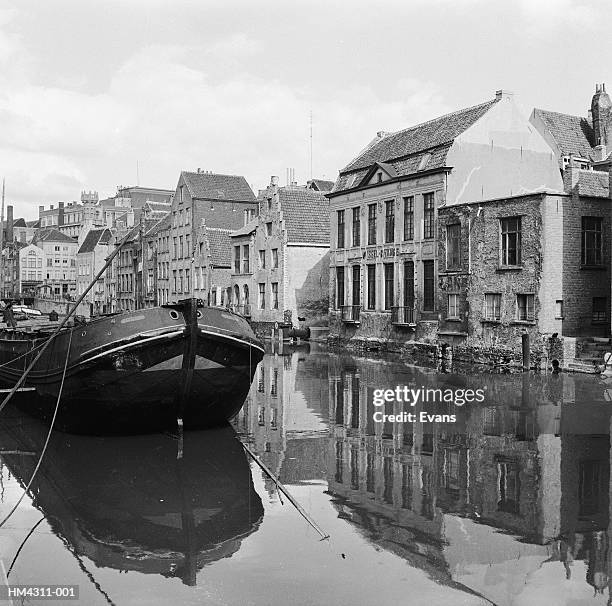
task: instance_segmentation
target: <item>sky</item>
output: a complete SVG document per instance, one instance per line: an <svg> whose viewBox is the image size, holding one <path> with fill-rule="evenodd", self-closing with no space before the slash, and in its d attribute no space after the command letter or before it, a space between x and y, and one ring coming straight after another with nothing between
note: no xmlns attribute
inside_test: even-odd
<svg viewBox="0 0 612 606"><path fill-rule="evenodd" d="M499 88L511 90L527 115L536 107L585 116L596 84L612 80L607 58L612 57L612 3L575 0L465 0L309 1L107 0L0 0L0 176L6 179L6 202L14 204L16 216L36 219L39 205L79 199L81 190L97 190L101 198L115 194L117 186L137 185L174 189L182 169L244 175L256 193L276 174L284 185L287 168L293 168L299 184L313 176L331 180L380 130L395 131L454 110L488 101Z"/></svg>

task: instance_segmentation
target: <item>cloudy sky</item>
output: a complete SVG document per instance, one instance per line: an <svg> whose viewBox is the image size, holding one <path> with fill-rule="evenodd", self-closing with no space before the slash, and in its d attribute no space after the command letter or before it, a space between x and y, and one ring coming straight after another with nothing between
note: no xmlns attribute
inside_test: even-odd
<svg viewBox="0 0 612 606"><path fill-rule="evenodd" d="M34 219L38 205L78 199L81 189L95 189L103 196L114 194L117 185L136 185L138 169L140 185L174 188L181 169L243 174L255 190L265 186L273 174L285 181L286 167L293 167L300 183L310 177L310 111L313 117L313 172L315 177L335 179L337 172L380 130L397 130L441 114L491 99L498 88L513 90L527 114L534 106L585 115L596 82L612 81L611 3L574 0L521 0L501 2L487 0L285 1L78 0L0 0L0 176L6 176L8 202L15 204L17 213Z"/></svg>

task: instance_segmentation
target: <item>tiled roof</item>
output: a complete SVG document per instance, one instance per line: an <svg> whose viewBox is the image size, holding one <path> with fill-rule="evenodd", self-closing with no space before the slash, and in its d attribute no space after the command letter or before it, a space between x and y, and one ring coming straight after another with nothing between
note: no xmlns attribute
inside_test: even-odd
<svg viewBox="0 0 612 606"><path fill-rule="evenodd" d="M151 227L146 231L145 235L149 236L153 236L157 234L160 230L164 228L164 223L167 218L168 220L168 226L170 223L170 214L169 212L165 214L161 218L156 216L153 220L155 221Z"/></svg>
<svg viewBox="0 0 612 606"><path fill-rule="evenodd" d="M50 228L39 230L35 237L36 241L67 242L74 243L77 241L75 239L63 233L56 229Z"/></svg>
<svg viewBox="0 0 612 606"><path fill-rule="evenodd" d="M88 232L78 252L80 254L93 252L98 244L107 244L111 237L111 233L109 229L93 229Z"/></svg>
<svg viewBox="0 0 612 606"><path fill-rule="evenodd" d="M324 180L320 179L311 179L308 183L308 187L317 191L323 192L327 192L331 191L334 185L333 181Z"/></svg>
<svg viewBox="0 0 612 606"><path fill-rule="evenodd" d="M218 228L206 228L206 232L208 240L211 259L212 264L219 267L231 267L231 245L230 238L231 230Z"/></svg>
<svg viewBox="0 0 612 606"><path fill-rule="evenodd" d="M452 143L454 139L466 130L486 113L498 100L494 99L485 103L464 109L443 116L403 130L383 136L380 140L370 145L342 170L341 173L356 171L370 167L376 162L388 162L396 166L393 161L420 153L425 151ZM334 188L338 190L338 183Z"/></svg>
<svg viewBox="0 0 612 606"><path fill-rule="evenodd" d="M244 177L235 175L227 175L208 173L203 172L195 173L183 171L182 175L191 195L193 198L238 201L255 202L255 196Z"/></svg>
<svg viewBox="0 0 612 606"><path fill-rule="evenodd" d="M231 233L231 237L237 237L242 236L249 235L255 231L257 227L258 223L258 219L256 218L251 221L242 227L232 232Z"/></svg>
<svg viewBox="0 0 612 606"><path fill-rule="evenodd" d="M607 172L590 170L579 170L578 193L583 196L604 197L609 197L609 176Z"/></svg>
<svg viewBox="0 0 612 606"><path fill-rule="evenodd" d="M392 166L397 175L403 176L413 174L421 170L430 170L446 166L446 157L452 143L449 143L433 149L391 162L387 163L378 163L384 167ZM333 190L335 192L340 191L358 186L370 171L371 166L354 172L341 173L338 178Z"/></svg>
<svg viewBox="0 0 612 606"><path fill-rule="evenodd" d="M14 220L13 225L15 227L27 227L26 223L24 219L25 218L19 218Z"/></svg>
<svg viewBox="0 0 612 606"><path fill-rule="evenodd" d="M294 242L320 244L330 244L330 237L329 201L322 193L302 187L298 188L279 188L279 202L287 234L288 242Z"/></svg>
<svg viewBox="0 0 612 606"><path fill-rule="evenodd" d="M169 202L158 202L148 201L144 204L153 211L169 211L171 207L171 203Z"/></svg>
<svg viewBox="0 0 612 606"><path fill-rule="evenodd" d="M560 149L561 156L568 156L572 154L588 159L591 157L594 138L592 126L590 122L587 118L554 112L535 108L533 113L540 118L547 128Z"/></svg>

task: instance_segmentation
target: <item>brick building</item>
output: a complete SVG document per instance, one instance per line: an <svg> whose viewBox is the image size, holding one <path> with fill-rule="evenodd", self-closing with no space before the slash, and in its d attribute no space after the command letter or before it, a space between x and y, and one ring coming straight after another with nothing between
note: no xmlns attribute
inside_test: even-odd
<svg viewBox="0 0 612 606"><path fill-rule="evenodd" d="M377 338L404 341L412 339L433 340L437 332L438 311L437 304L437 214L440 207L466 203L538 190L544 186L561 191L562 184L557 162L548 145L516 107L511 93L498 91L493 100L390 134L382 132L342 170L329 197L331 214L330 336L343 340Z"/></svg>
<svg viewBox="0 0 612 606"><path fill-rule="evenodd" d="M609 151L612 147L600 118L612 105L603 87L597 89L591 104L591 116L585 118L537 109L532 112L531 122L551 146L563 181L562 191L543 191L537 194L514 196L446 207L439 210L439 337L449 343L519 352L522 335L528 332L533 352L539 355L550 355L569 367L579 368L581 350L586 355L592 337L608 337L610 333L610 266L612 225L609 180ZM560 337L563 346L552 352L544 346L552 334Z"/></svg>
<svg viewBox="0 0 612 606"><path fill-rule="evenodd" d="M329 244L329 202L321 192L301 186L279 187L277 177L273 177L270 186L260 192L257 220L232 234L232 294L231 303L238 309L249 309L251 319L263 328L276 322L288 322L298 326L299 318L303 318L307 326L323 322L328 308Z"/></svg>
<svg viewBox="0 0 612 606"><path fill-rule="evenodd" d="M193 291L193 276L195 257L199 252L199 243L195 243L194 231L205 225L208 229L215 228L234 230L240 227L253 216L257 208L256 199L245 178L241 176L216 174L198 170L198 173L183 171L180 176L172 203L171 210L169 275L170 279L170 300L175 301L191 295Z"/></svg>

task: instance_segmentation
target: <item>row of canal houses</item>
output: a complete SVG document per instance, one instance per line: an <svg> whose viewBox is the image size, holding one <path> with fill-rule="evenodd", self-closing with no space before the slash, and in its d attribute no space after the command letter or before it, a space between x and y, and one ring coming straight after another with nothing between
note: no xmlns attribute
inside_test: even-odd
<svg viewBox="0 0 612 606"><path fill-rule="evenodd" d="M133 227L87 235L78 255L98 253L98 266L128 232L127 241L89 303L92 311L116 311L172 302L193 294L209 304L230 307L246 315L263 335L277 323L328 327L332 342L448 344L471 357L475 351L518 352L524 334L529 335L533 356L556 358L566 366L589 367L600 354L597 339L610 336L610 170L612 162L612 103L602 84L597 86L586 118L536 108L527 119L510 92L501 90L485 102L394 133L379 132L340 172L335 184L315 179L300 187L291 178L281 187L276 176L256 197L243 176L216 174L208 171L182 172L167 205L150 205ZM77 292L93 277L96 263L90 262Z"/></svg>

